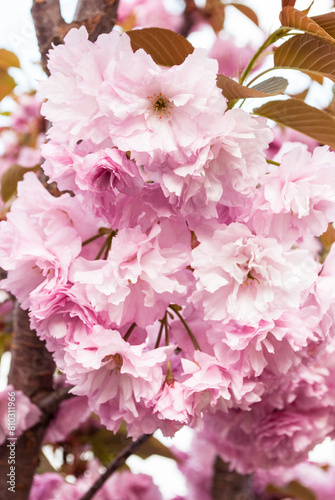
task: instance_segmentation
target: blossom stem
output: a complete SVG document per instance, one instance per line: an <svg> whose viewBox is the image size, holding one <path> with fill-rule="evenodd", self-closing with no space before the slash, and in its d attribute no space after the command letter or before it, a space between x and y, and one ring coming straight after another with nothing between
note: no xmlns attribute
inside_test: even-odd
<svg viewBox="0 0 335 500"><path fill-rule="evenodd" d="M249 62L241 76L239 83L242 85L245 80L254 66L257 60L261 55L263 51L267 49L273 43L289 34L291 30L290 28L285 28L281 27L269 36L261 46L255 53Z"/></svg>
<svg viewBox="0 0 335 500"><path fill-rule="evenodd" d="M197 350L201 350L197 341L195 337L184 318L182 316L177 309L178 308L174 305L171 305L171 303L168 307L173 310L180 320L185 328L190 338L191 339L195 349Z"/></svg>
<svg viewBox="0 0 335 500"><path fill-rule="evenodd" d="M164 326L164 325L166 321L167 314L166 312L162 320L160 320L161 323L158 335L155 346L155 349L158 348L160 343Z"/></svg>
<svg viewBox="0 0 335 500"><path fill-rule="evenodd" d="M86 240L82 243L82 246L85 246L90 243L103 236L112 233L110 232L115 232L111 229L105 228L100 228L98 234L97 234Z"/></svg>
<svg viewBox="0 0 335 500"><path fill-rule="evenodd" d="M104 252L104 260L106 260L108 256L109 250L110 252L113 236L114 238L117 234L118 230L112 230L106 239L95 258L95 260L99 260Z"/></svg>
<svg viewBox="0 0 335 500"><path fill-rule="evenodd" d="M268 159L266 159L266 161L269 165L270 164L277 166L279 166L282 165L278 162Z"/></svg>
<svg viewBox="0 0 335 500"><path fill-rule="evenodd" d="M144 434L135 441L121 451L116 457L108 466L105 472L101 475L87 492L85 495L80 498L80 500L91 500L109 477L119 468L124 465L127 459L144 443L153 435L150 434Z"/></svg>
<svg viewBox="0 0 335 500"><path fill-rule="evenodd" d="M124 341L127 341L129 338L132 332L136 326L136 324L134 321L127 331L124 337L123 338Z"/></svg>
<svg viewBox="0 0 335 500"><path fill-rule="evenodd" d="M109 237L108 237L103 244L98 253L96 257L95 256L95 260L99 260L101 257L103 253L108 246L108 241Z"/></svg>

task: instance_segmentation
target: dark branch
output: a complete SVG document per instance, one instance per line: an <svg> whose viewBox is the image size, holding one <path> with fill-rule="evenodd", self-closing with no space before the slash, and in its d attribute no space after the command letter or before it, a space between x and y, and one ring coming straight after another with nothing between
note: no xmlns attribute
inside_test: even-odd
<svg viewBox="0 0 335 500"><path fill-rule="evenodd" d="M78 3L72 26L79 25L85 25L89 34L89 39L94 42L101 33L109 33L113 28L116 22L119 0L79 0Z"/></svg>
<svg viewBox="0 0 335 500"><path fill-rule="evenodd" d="M61 43L65 35L66 34L61 34L64 29L66 24L61 14L59 0L34 0L31 12L34 23L44 70L47 72L47 53L53 44L57 45Z"/></svg>
<svg viewBox="0 0 335 500"><path fill-rule="evenodd" d="M36 32L44 70L48 73L47 64L47 54L53 44L57 45L63 42L64 37L71 28L76 27L85 26L88 32L90 41L95 41L100 34L105 33L109 33L115 25L119 0L79 0L75 16L73 22L69 23L65 22L61 14L59 0L33 0L33 5L31 10Z"/></svg>
<svg viewBox="0 0 335 500"><path fill-rule="evenodd" d="M95 495L108 478L119 468L124 465L126 461L142 444L148 440L152 435L144 434L119 453L115 459L110 463L106 470L97 480L89 490L80 500L91 500Z"/></svg>
<svg viewBox="0 0 335 500"><path fill-rule="evenodd" d="M12 356L9 377L9 384L13 385L16 390L20 390L38 406L40 402L47 401L53 392L53 375L56 368L50 353L46 349L44 344L37 336L35 331L30 330L29 318L27 313L16 306L14 317L14 330L11 351ZM15 474L16 478L15 495L15 500L28 500L31 486L35 470L39 463L40 450L45 432L52 415L45 410L40 421L33 427L24 432L22 436L17 440L15 448ZM2 500L8 500L13 498L13 492L9 490L7 482L9 470L8 458L9 450L7 440L0 448L0 488ZM55 411L55 405L51 410Z"/></svg>
<svg viewBox="0 0 335 500"><path fill-rule="evenodd" d="M214 472L211 491L211 498L214 500L259 500L252 491L251 476L245 475L241 475L234 471L229 470L229 464L222 461L220 457L217 457L214 466Z"/></svg>

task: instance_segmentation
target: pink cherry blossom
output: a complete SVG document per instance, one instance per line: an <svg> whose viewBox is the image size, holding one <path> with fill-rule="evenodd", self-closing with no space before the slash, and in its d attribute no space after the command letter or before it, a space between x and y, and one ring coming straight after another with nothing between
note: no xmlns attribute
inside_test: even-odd
<svg viewBox="0 0 335 500"><path fill-rule="evenodd" d="M4 390L0 392L0 444L2 444L6 441L6 437L12 437L19 438L23 432L37 423L42 415L41 410L21 391L15 389L12 385L8 385Z"/></svg>
<svg viewBox="0 0 335 500"><path fill-rule="evenodd" d="M205 319L229 321L233 319L242 324L251 325L256 325L262 320L270 320L278 318L285 310L298 307L303 298L316 278L319 267L309 255L307 251L297 249L287 251L273 238L267 238L253 235L245 225L235 223L230 225L225 229L215 231L213 239L202 241L198 247L193 250L193 260L192 264L197 282L198 289L192 298L197 302L203 302L205 311Z"/></svg>
<svg viewBox="0 0 335 500"><path fill-rule="evenodd" d="M107 330L97 324L90 335L78 344L69 343L65 350L65 363L64 370L68 383L74 386L72 392L80 396L88 396L89 407L99 415L102 422L110 430L117 431L123 419L128 423L128 432L133 436L141 425L139 417L149 413L163 385L163 376L162 365L174 350L174 346L163 347L145 352L145 345L131 345L123 339L116 330ZM137 437L144 432L140 427ZM133 432L131 425L135 421ZM153 432L156 427L147 432Z"/></svg>
<svg viewBox="0 0 335 500"><path fill-rule="evenodd" d="M73 292L85 302L92 305L96 313L105 322L107 317L110 322L119 326L126 323L135 321L138 326L146 326L163 317L167 306L174 300L184 302L190 281L189 272L186 268L190 261L190 235L186 225L166 220L153 227L148 235L137 229L121 229L113 240L111 249L106 260L89 261L78 257L71 267L69 279L73 282Z"/></svg>
<svg viewBox="0 0 335 500"><path fill-rule="evenodd" d="M29 294L40 285L51 287L67 283L69 266L81 252L81 242L97 230L96 222L81 206L78 200L66 194L60 197L56 198L48 193L33 173L27 173L24 181L18 185L18 199L13 203L14 209L8 214L7 221L1 222L1 245L0 252L1 266L8 271L8 277L3 282L3 286L15 293L24 309L29 308Z"/></svg>

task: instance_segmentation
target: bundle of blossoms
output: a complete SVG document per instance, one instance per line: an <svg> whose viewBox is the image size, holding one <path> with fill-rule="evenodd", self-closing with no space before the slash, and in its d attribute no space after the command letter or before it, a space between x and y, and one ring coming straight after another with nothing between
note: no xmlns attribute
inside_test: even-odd
<svg viewBox="0 0 335 500"><path fill-rule="evenodd" d="M49 79L40 83L40 92L46 100L41 111L51 123L47 143L42 148L44 172L62 193L55 198L30 171L18 185L18 196L0 230L0 264L8 273L1 286L16 296L22 308L29 311L31 325L47 346L75 395L87 397L89 407L109 430L116 432L125 420L129 436L136 437L160 429L168 437L184 426L200 428L204 420L208 439L213 436L219 454L239 470L248 472L269 463L290 465L305 458L309 450L327 435L335 435L335 397L330 357L334 326L334 250L321 263L321 244L318 238L335 218L335 155L324 145L310 153L304 144L287 146L269 163L267 149L274 136L265 118L253 116L241 109L229 109L217 83L218 62L197 48L180 63L169 67L159 66L143 48L134 52L129 35L116 32L101 35L94 44L89 41L85 28L70 30L63 43L49 51Z"/></svg>

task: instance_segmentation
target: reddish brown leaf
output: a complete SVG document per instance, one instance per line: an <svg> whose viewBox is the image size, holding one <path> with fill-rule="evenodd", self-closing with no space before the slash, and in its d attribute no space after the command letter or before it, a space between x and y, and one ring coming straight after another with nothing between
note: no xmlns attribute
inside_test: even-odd
<svg viewBox="0 0 335 500"><path fill-rule="evenodd" d="M282 9L283 9L288 6L290 6L294 7L296 2L296 0L282 0Z"/></svg>
<svg viewBox="0 0 335 500"><path fill-rule="evenodd" d="M254 11L254 10L247 6L242 4L236 3L230 3L226 5L230 5L236 8L237 9L247 17L255 24L258 26L259 26L258 16L257 15Z"/></svg>
<svg viewBox="0 0 335 500"><path fill-rule="evenodd" d="M272 484L268 485L266 489L266 493L273 495L277 498L288 498L299 500L316 500L316 496L312 491L296 481L292 481L284 487L278 487Z"/></svg>
<svg viewBox="0 0 335 500"><path fill-rule="evenodd" d="M328 39L332 42L334 41L332 37L320 26L316 22L300 11L292 7L285 7L280 14L280 19L282 26L289 27L301 30L310 33L312 33L321 37Z"/></svg>
<svg viewBox="0 0 335 500"><path fill-rule="evenodd" d="M335 12L332 12L322 15L310 17L316 23L324 30L333 38L335 39Z"/></svg>
<svg viewBox="0 0 335 500"><path fill-rule="evenodd" d="M301 92L294 94L289 94L291 98L299 99L303 101L305 100L307 96L310 89L308 88Z"/></svg>
<svg viewBox="0 0 335 500"><path fill-rule="evenodd" d="M310 77L313 81L315 81L321 85L322 85L324 81L324 77L321 75L317 73L310 73L306 71L303 72Z"/></svg>
<svg viewBox="0 0 335 500"><path fill-rule="evenodd" d="M0 49L0 69L4 69L5 70L11 67L21 68L20 67L20 63L18 57L12 52L5 49Z"/></svg>
<svg viewBox="0 0 335 500"><path fill-rule="evenodd" d="M335 118L330 115L326 112L308 105L304 102L298 99L290 99L288 100L280 100L269 102L254 110L255 114L266 117L280 124L294 129L308 136L313 138L322 144L326 144L335 150Z"/></svg>
<svg viewBox="0 0 335 500"><path fill-rule="evenodd" d="M269 92L267 93L263 90L255 88L251 88L240 85L240 84L228 77L220 74L217 78L217 86L222 90L222 94L229 100L241 99L252 98L260 98L269 97L269 95L274 95ZM275 95L283 91L281 90L279 92L276 90L274 93ZM281 80L286 80L278 77Z"/></svg>
<svg viewBox="0 0 335 500"><path fill-rule="evenodd" d="M267 93L269 95L276 95L284 93L288 85L288 81L285 78L281 77L272 77L266 80L265 80L258 84L251 87L252 90L256 90Z"/></svg>
<svg viewBox="0 0 335 500"><path fill-rule="evenodd" d="M159 28L144 28L130 31L126 31L131 40L131 45L134 52L142 48L146 52L150 55L155 62L160 65L169 67L180 64L194 51L194 47L182 36L177 33L167 29Z"/></svg>
<svg viewBox="0 0 335 500"><path fill-rule="evenodd" d="M8 74L6 70L2 69L0 69L0 101L9 94L15 88L16 84L15 80Z"/></svg>
<svg viewBox="0 0 335 500"><path fill-rule="evenodd" d="M25 168L18 165L14 164L7 169L3 174L1 178L1 187L0 192L2 200L5 202L9 201L16 193L17 187L17 183L23 179L25 173L29 171L36 171L40 168L38 166L30 168Z"/></svg>
<svg viewBox="0 0 335 500"><path fill-rule="evenodd" d="M313 0L311 4L310 4L308 8L302 10L301 12L306 15L308 16L310 10L314 3L314 0Z"/></svg>
<svg viewBox="0 0 335 500"><path fill-rule="evenodd" d="M308 34L302 34L294 36L278 47L274 54L274 61L275 67L298 69L305 72L318 74L329 78L335 81L335 43L330 43L323 38L319 38Z"/></svg>
<svg viewBox="0 0 335 500"><path fill-rule="evenodd" d="M201 11L202 15L212 27L215 32L217 33L223 29L225 18L225 10L226 4L222 4L220 1L214 0L206 0L206 3L204 7Z"/></svg>

